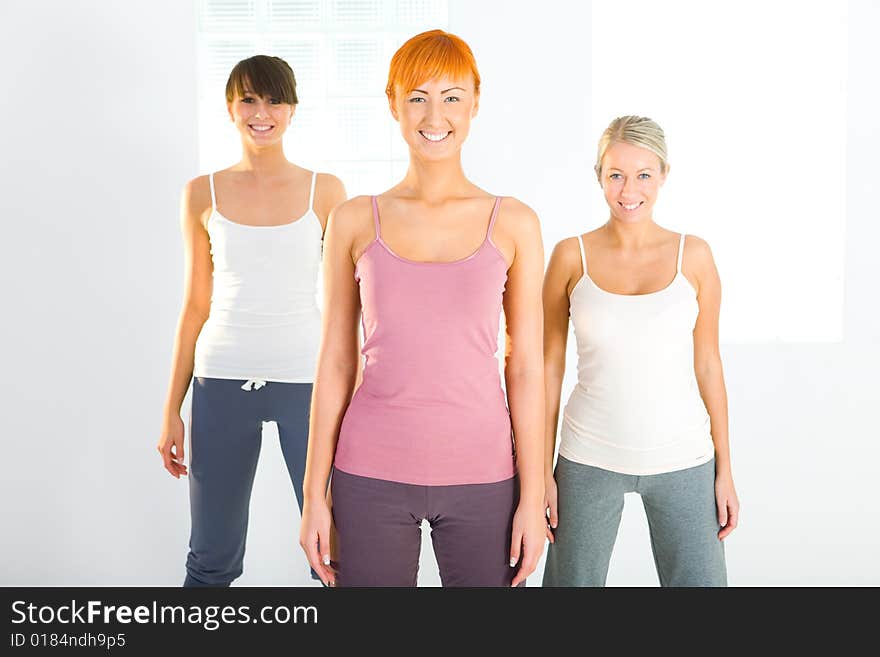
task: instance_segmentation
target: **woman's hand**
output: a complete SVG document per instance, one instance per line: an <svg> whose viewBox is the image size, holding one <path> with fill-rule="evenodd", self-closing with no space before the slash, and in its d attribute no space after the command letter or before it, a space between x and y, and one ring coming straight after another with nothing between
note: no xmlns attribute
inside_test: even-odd
<svg viewBox="0 0 880 657"><path fill-rule="evenodd" d="M555 539L553 531L558 527L557 487L555 479L552 475L545 476L545 497L544 502L546 523L547 521L546 533L550 543L554 543Z"/></svg>
<svg viewBox="0 0 880 657"><path fill-rule="evenodd" d="M179 479L181 475L187 475L187 467L184 462L184 423L178 414L172 414L165 417L159 441L156 449L162 457L164 466L172 476Z"/></svg>
<svg viewBox="0 0 880 657"><path fill-rule="evenodd" d="M734 486L732 476L728 473L716 475L715 486L715 492L718 517L718 521L721 528L718 534L719 539L722 540L728 536L738 525L740 509L740 504Z"/></svg>
<svg viewBox="0 0 880 657"><path fill-rule="evenodd" d="M525 503L521 501L514 515L511 543L510 558L510 566L515 567L517 563L521 561L520 569L512 580L511 586L516 587L534 572L543 550L547 527L546 518L543 511L542 504L530 503Z"/></svg>
<svg viewBox="0 0 880 657"><path fill-rule="evenodd" d="M300 538L300 544L304 551L312 568L318 575L326 586L335 586L335 573L331 566L331 544L330 539L332 516L326 498L312 500L305 499L302 512Z"/></svg>

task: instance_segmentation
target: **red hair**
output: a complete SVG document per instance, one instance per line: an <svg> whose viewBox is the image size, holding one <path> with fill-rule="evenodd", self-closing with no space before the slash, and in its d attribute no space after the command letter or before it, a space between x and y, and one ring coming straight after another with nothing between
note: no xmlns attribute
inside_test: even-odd
<svg viewBox="0 0 880 657"><path fill-rule="evenodd" d="M404 43L392 57L386 89L386 94L392 103L395 98L398 88L407 93L425 81L440 78L458 79L472 77L474 82L474 93L479 95L480 78L472 51L465 41L455 35L439 30L432 30L414 36Z"/></svg>

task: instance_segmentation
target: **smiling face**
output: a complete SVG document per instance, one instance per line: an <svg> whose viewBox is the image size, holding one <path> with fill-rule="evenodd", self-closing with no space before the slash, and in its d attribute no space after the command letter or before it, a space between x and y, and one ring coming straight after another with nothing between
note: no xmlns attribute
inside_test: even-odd
<svg viewBox="0 0 880 657"><path fill-rule="evenodd" d="M610 208L612 217L627 223L633 223L645 219L651 219L654 204L660 188L665 181L667 170L663 171L660 159L655 153L645 148L622 142L616 142L609 145L601 161L600 180L606 201Z"/></svg>
<svg viewBox="0 0 880 657"><path fill-rule="evenodd" d="M243 142L258 147L264 147L279 142L290 123L296 107L271 96L259 96L246 86L240 95L236 93L231 102L226 103L230 117L239 131Z"/></svg>
<svg viewBox="0 0 880 657"><path fill-rule="evenodd" d="M392 114L399 123L401 132L410 149L411 155L427 160L441 160L458 153L469 132L471 119L476 115L478 108L478 95L474 92L474 80L442 78L424 82L408 92L401 89L397 90L390 102Z"/></svg>

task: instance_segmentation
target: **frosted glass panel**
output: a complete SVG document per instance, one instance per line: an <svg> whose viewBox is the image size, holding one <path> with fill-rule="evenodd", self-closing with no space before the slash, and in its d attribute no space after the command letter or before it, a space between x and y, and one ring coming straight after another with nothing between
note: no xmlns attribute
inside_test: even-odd
<svg viewBox="0 0 880 657"><path fill-rule="evenodd" d="M322 4L320 0L268 0L268 28L273 31L301 31L318 27L321 21L322 13Z"/></svg>
<svg viewBox="0 0 880 657"><path fill-rule="evenodd" d="M388 110L384 91L391 54L408 38L423 30L448 26L447 0L199 0L199 58L200 155L202 172L219 169L239 160L240 144L237 132L231 127L225 105L224 88L230 69L240 60L260 53L281 56L295 71L299 101L293 121L285 136L285 148L289 158L305 166L331 172L341 177L349 193L376 193L390 187L405 169L407 152Z"/></svg>
<svg viewBox="0 0 880 657"><path fill-rule="evenodd" d="M204 83L209 87L211 92L216 92L218 86L222 95L217 98L224 99L225 85L231 70L238 61L255 54L256 44L253 39L212 39L206 41L203 48L202 71Z"/></svg>
<svg viewBox="0 0 880 657"><path fill-rule="evenodd" d="M437 23L438 26L446 23L446 2L437 0L395 0L394 7L397 22L402 25L411 26L419 26L425 23Z"/></svg>
<svg viewBox="0 0 880 657"><path fill-rule="evenodd" d="M384 38L343 37L333 39L332 48L333 52L332 83L330 93L337 95L371 94L373 95L384 94L385 80L388 62L385 61L383 44Z"/></svg>
<svg viewBox="0 0 880 657"><path fill-rule="evenodd" d="M382 10L385 3L380 0L330 0L330 20L336 25L351 25L380 26L382 19Z"/></svg>
<svg viewBox="0 0 880 657"><path fill-rule="evenodd" d="M255 0L200 0L200 25L202 30L215 32L222 31L242 32L253 31L256 27L256 5Z"/></svg>

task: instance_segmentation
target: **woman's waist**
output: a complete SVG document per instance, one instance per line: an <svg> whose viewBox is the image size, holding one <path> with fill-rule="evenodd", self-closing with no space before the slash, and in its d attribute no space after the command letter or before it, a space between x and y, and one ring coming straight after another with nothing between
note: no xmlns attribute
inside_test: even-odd
<svg viewBox="0 0 880 657"><path fill-rule="evenodd" d="M439 409L451 413L492 413L508 415L506 399L497 370L488 372L481 376L432 377L429 373L413 369L403 372L388 372L382 368L368 365L364 368L363 381L356 396L359 404L369 407L381 408L393 413L418 412L422 409Z"/></svg>
<svg viewBox="0 0 880 657"><path fill-rule="evenodd" d="M680 372L668 372L664 375L626 376L606 376L601 373L579 374L579 378L571 392L568 403L609 409L626 408L628 413L631 409L682 408L691 408L695 403L702 406L702 399L692 369Z"/></svg>
<svg viewBox="0 0 880 657"><path fill-rule="evenodd" d="M434 469L439 467L450 472L475 471L491 471L509 469L513 462L513 446L510 419L505 406L483 409L431 407L407 407L376 405L364 395L356 394L345 414L340 430L336 458L350 466L357 465L361 474L373 475L363 469L377 470L390 467L394 471Z"/></svg>
<svg viewBox="0 0 880 657"><path fill-rule="evenodd" d="M195 350L197 358L232 358L238 361L245 358L259 358L264 360L298 358L305 356L312 359L316 358L320 341L320 320L296 321L287 321L267 318L261 323L244 324L238 319L230 322L210 317L202 327L196 342Z"/></svg>
<svg viewBox="0 0 880 657"><path fill-rule="evenodd" d="M616 399L612 402L575 389L565 407L563 417L563 434L587 438L618 446L636 449L654 449L684 441L699 440L710 434L710 419L699 395L682 398L630 398L623 400Z"/></svg>
<svg viewBox="0 0 880 657"><path fill-rule="evenodd" d="M350 406L358 406L397 415L418 414L426 411L447 412L450 416L463 415L509 416L505 395L499 384L484 386L474 386L467 383L452 384L441 386L427 386L405 381L396 381L393 385L388 382L377 382L369 377L365 371L362 383L353 398Z"/></svg>
<svg viewBox="0 0 880 657"><path fill-rule="evenodd" d="M304 300L296 303L284 303L252 302L248 304L231 304L212 299L209 316L204 325L211 327L221 327L233 329L263 329L300 327L304 330L320 330L321 315L316 303L308 303Z"/></svg>

